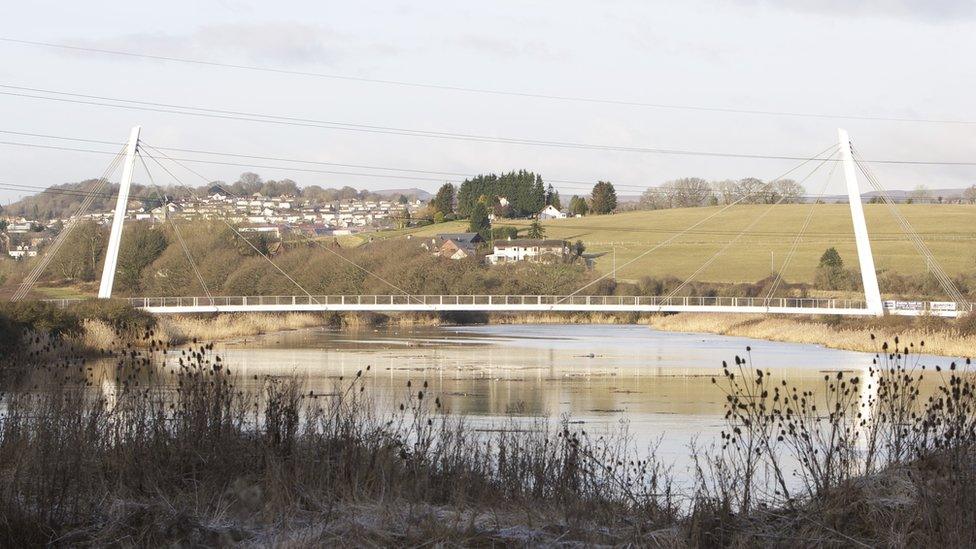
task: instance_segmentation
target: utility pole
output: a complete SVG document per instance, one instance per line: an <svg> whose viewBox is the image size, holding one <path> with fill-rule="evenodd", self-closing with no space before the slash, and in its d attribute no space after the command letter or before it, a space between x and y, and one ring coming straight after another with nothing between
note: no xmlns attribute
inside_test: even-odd
<svg viewBox="0 0 976 549"><path fill-rule="evenodd" d="M616 260L615 247L612 243L612 278L614 282L615 284L616 282Z"/></svg>

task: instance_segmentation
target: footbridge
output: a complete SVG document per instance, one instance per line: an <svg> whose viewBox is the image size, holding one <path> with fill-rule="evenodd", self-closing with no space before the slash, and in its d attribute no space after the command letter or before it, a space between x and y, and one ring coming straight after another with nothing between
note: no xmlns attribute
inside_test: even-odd
<svg viewBox="0 0 976 549"><path fill-rule="evenodd" d="M287 296L139 297L121 298L131 306L155 314L274 312L480 312L488 313L541 312L657 313L676 313L680 312L762 314L871 316L875 314L864 301L820 298L682 297L614 296L592 295L389 295L297 295ZM919 301L889 301L883 303L886 314L913 316L925 315L955 317L966 312L953 302ZM59 299L50 301L64 307L81 300Z"/></svg>
<svg viewBox="0 0 976 549"><path fill-rule="evenodd" d="M793 258L820 200L814 201L782 264L776 270L775 279L761 297L694 297L681 295L691 289L687 285L710 266L779 202L767 197L768 209L751 220L748 226L710 257L704 258L699 267L665 297L592 295L596 284L612 275L603 274L567 295L416 295L360 265L328 246L322 245L323 250L380 282L391 291L386 295L314 295L272 259L256 247L234 225L222 218L233 233L266 259L277 275L285 277L301 293L278 296L213 296L174 220L172 230L204 295L181 297L123 297L132 306L156 314L267 312L309 311L315 312L529 312L677 313L681 312L859 316L908 315L958 316L972 312L972 307L934 257L928 247L900 212L863 160L859 158L846 131L840 129L837 142L770 181L779 181L806 165L814 166L800 184L828 163L843 170L857 253L863 300L785 297L778 295L783 275ZM947 301L884 301L881 295L857 175L860 170L885 203L946 294ZM14 301L26 297L42 272L116 168L122 167L121 179L97 297L112 298L124 222L136 159L140 160L150 181L155 186L146 158L173 179L194 198L193 190L174 174L180 167L208 182L212 181L140 139L141 127L136 127L101 179L14 294ZM618 267L615 263L613 273L666 246L739 203L751 203L753 190L720 207L703 214L702 218L650 247ZM73 300L51 300L65 307ZM824 189L835 171L831 168Z"/></svg>

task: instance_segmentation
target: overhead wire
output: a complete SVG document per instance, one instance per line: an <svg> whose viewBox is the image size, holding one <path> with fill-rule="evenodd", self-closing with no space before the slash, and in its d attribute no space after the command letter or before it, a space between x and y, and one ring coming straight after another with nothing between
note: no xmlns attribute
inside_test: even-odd
<svg viewBox="0 0 976 549"><path fill-rule="evenodd" d="M736 108L701 105L674 104L560 94L481 88L476 87L367 77L291 69L162 55L13 38L0 36L0 41L15 44L60 49L64 50L171 62L192 65L327 79L404 87L500 96L583 103L600 104L658 109L788 117L896 122L905 122L938 124L972 125L976 122L968 120L889 116L872 114L866 115Z"/></svg>
<svg viewBox="0 0 976 549"><path fill-rule="evenodd" d="M189 263L194 274L205 293L211 305L214 305L214 299L206 282L193 258L188 246L183 238L180 227L176 221L175 217L171 218L167 216L178 242L182 249ZM138 155L141 162L148 177L153 184L153 188L156 188L151 171L144 158L141 151L137 151ZM161 195L160 196L157 190L156 194L161 203L161 207L166 208L168 205Z"/></svg>
<svg viewBox="0 0 976 549"><path fill-rule="evenodd" d="M301 284L285 271L266 254L263 252L252 242L238 231L233 225L223 218L219 219L236 235L240 238L257 253L271 264L276 270L297 287L312 301L318 304L318 300L313 297ZM177 181L180 187L186 190L192 197L196 198L192 190L188 187L171 171L150 153L146 152L146 155L162 169Z"/></svg>
<svg viewBox="0 0 976 549"><path fill-rule="evenodd" d="M315 241L319 246L348 264L354 267L369 276L373 277L406 296L410 299L420 302L419 298L415 297L410 293L389 281L383 277L365 268L341 254L333 250L327 246L317 241ZM163 152L149 145L146 146L155 151L162 156L180 166L184 169L207 182L208 178L186 166L180 162L169 157Z"/></svg>
<svg viewBox="0 0 976 549"><path fill-rule="evenodd" d="M750 223L731 240L713 254L679 285L671 290L665 298L669 300L674 297L688 285L692 281L709 267L721 256L736 243L740 240L742 236L748 232L778 206L786 197L782 197L774 203L765 208L761 213L753 218ZM815 173L827 162L821 161L801 180L801 184L811 177Z"/></svg>
<svg viewBox="0 0 976 549"><path fill-rule="evenodd" d="M101 190L118 167L124 154L124 147L116 155L99 179L92 183L91 190L93 194L87 197L79 204L74 213L46 250L39 261L24 279L11 297L11 301L19 301L28 295L37 281L63 245L74 228L94 201L94 193Z"/></svg>
<svg viewBox="0 0 976 549"><path fill-rule="evenodd" d="M731 208L751 196L756 191L752 191L744 194L736 200L728 204L709 215L652 247L624 263L613 271L614 277L617 270L628 266L659 249L666 246L687 232L694 229ZM825 153L833 148L833 145L824 149L811 157L806 159L773 179L773 181L781 180L808 163L815 160ZM576 295L585 289L606 279L611 274L607 273L585 284L573 292L559 300L555 303L557 304Z"/></svg>
<svg viewBox="0 0 976 549"><path fill-rule="evenodd" d="M770 301L782 283L784 279L786 271L792 260L806 231L810 225L820 200L816 200L812 204L799 231L797 232L789 250L779 269L777 269L774 275L774 280L767 293L765 299L766 306L768 307ZM833 164L828 174L820 191L821 196L824 194L834 175L837 164Z"/></svg>
<svg viewBox="0 0 976 549"><path fill-rule="evenodd" d="M536 139L413 129L396 127L320 120L298 117L254 113L126 99L4 84L0 84L0 88L18 90L17 92L3 91L0 95L50 101L174 114L313 128L454 140L575 149L658 154L798 161L804 160L803 156L740 153L613 145L566 141ZM876 163L967 166L976 165L976 162L876 160ZM35 95L41 93L49 95Z"/></svg>

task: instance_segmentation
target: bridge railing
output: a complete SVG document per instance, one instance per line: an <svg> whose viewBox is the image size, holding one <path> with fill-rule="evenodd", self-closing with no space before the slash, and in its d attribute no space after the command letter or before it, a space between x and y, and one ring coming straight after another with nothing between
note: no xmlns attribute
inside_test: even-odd
<svg viewBox="0 0 976 549"><path fill-rule="evenodd" d="M627 307L660 307L665 308L686 307L775 308L808 309L862 309L866 307L864 301L823 298L783 298L696 296L669 297L663 296L536 295L420 295L389 294L385 295L313 295L269 296L216 296L136 297L121 298L134 307L143 308L183 308L273 306L279 307L300 306L347 306L370 307L397 306L533 306ZM71 299L49 300L62 307L81 300Z"/></svg>

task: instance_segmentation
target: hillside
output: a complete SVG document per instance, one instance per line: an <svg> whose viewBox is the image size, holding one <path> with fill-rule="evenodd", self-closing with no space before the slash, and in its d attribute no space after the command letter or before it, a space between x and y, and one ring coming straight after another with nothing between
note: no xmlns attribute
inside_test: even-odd
<svg viewBox="0 0 976 549"><path fill-rule="evenodd" d="M717 207L628 212L607 216L596 216L543 222L547 237L584 241L588 252L608 252L596 261L600 272L610 272L615 249L619 279L636 280L643 276L668 276L687 277L744 229L769 206L745 205L733 207L663 247L625 266L640 254L717 211ZM697 277L700 281L745 283L762 279L770 274L771 258L778 270L813 204L778 205ZM898 205L898 207L951 275L972 272L976 264L976 206L960 205ZM820 204L784 276L791 282L811 282L820 256L827 247L836 247L848 267L856 267L857 259L848 205ZM890 269L902 274L924 273L927 266L884 205L864 205L876 263L879 270ZM464 222L453 222L407 231L418 237L464 230ZM512 225L527 230L528 220L500 220L495 225Z"/></svg>

